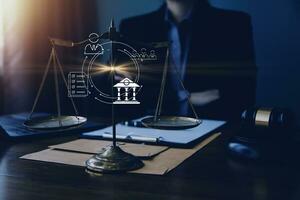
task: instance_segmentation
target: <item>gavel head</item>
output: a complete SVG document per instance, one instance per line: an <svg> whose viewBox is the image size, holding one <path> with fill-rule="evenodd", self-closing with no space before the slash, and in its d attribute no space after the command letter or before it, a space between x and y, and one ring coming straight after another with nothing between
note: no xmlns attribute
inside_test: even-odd
<svg viewBox="0 0 300 200"><path fill-rule="evenodd" d="M293 134L292 125L293 125L292 121L293 117L289 111L285 109L275 108L267 108L256 107L245 110L242 114L241 117L241 127L238 133L231 140L228 145L228 147L230 154L237 158L265 161L276 160L280 157L284 157L287 151L289 151L290 142Z"/></svg>
<svg viewBox="0 0 300 200"><path fill-rule="evenodd" d="M293 120L292 113L285 109L275 108L259 108L255 107L246 110L242 113L241 118L241 128L245 130L249 130L257 132L271 133L282 132L282 131L290 128Z"/></svg>

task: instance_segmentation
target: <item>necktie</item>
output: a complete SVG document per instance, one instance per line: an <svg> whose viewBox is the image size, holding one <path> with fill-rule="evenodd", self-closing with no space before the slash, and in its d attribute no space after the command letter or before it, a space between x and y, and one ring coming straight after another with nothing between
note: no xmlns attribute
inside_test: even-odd
<svg viewBox="0 0 300 200"><path fill-rule="evenodd" d="M182 55L184 54L182 46L183 48L184 43L180 41L182 41L181 36L179 30L177 26L173 24L171 27L170 32L170 39L171 43L170 50L170 61L171 79L173 87L177 94L179 106L178 113L176 114L181 115L186 115L188 114L188 110L187 93L182 87L180 81L182 81L184 77L184 64L183 60L184 56Z"/></svg>

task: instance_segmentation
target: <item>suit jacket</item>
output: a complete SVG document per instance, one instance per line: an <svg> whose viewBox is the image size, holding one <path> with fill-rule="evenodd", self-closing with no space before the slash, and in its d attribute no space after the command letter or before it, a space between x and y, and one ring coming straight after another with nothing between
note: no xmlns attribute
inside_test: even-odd
<svg viewBox="0 0 300 200"><path fill-rule="evenodd" d="M198 92L213 89L219 89L221 98L205 106L197 107L197 112L201 118L231 119L237 119L242 111L255 103L256 77L256 68L255 64L253 42L251 20L249 15L241 12L231 11L215 8L207 3L200 3L200 0L193 11L192 18L192 29L191 44L187 64L187 68L184 83L186 89L190 92ZM166 4L164 4L159 10L143 15L123 20L120 25L120 31L122 35L129 40L138 41L146 43L168 41L168 28L165 19ZM146 69L144 73L153 77L152 82L145 80L144 85L152 89L147 92L143 92L145 107L155 107L155 103L159 92L159 86L164 60L164 51L158 52L160 61L155 65L151 66L153 70L152 74ZM167 97L164 106L176 105L176 102L172 101L172 89L168 88L169 94L164 96ZM150 99L152 102L148 103Z"/></svg>

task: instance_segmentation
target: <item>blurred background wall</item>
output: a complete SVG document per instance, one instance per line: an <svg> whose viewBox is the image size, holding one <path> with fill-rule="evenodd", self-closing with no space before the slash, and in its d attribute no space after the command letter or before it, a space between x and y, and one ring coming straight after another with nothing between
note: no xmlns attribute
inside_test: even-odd
<svg viewBox="0 0 300 200"><path fill-rule="evenodd" d="M78 41L84 38L87 38L90 32L98 31L99 24L96 0L89 0L88 2L81 0L37 0L9 0L0 0L0 88L0 103L2 102L3 113L14 113L28 111L32 108L33 102L38 90L50 54L51 48L49 37L60 38L68 40ZM54 99L55 95L54 90L52 71L50 69L44 92L41 96L42 101L39 104L39 111L51 111L56 105ZM62 63L66 65L76 64L76 60L80 60L77 52L70 48L59 48L57 50ZM70 105L69 100L66 101L69 103L64 105ZM66 92L64 97L67 98Z"/></svg>

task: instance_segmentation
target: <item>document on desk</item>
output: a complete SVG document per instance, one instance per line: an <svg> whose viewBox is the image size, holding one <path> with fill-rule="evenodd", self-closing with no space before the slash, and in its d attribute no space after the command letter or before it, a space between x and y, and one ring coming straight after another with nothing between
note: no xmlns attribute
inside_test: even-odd
<svg viewBox="0 0 300 200"><path fill-rule="evenodd" d="M147 159L141 158L145 165L143 168L134 171L128 172L131 173L143 174L162 175L166 174L174 169L183 162L201 149L220 136L220 133L214 133L190 149L176 148L168 148L164 150L159 152L157 155L152 157L152 159ZM89 147L89 150L82 148L78 149L74 146L83 142L78 140L71 142L65 146L52 146L53 148L48 149L33 153L25 155L21 157L23 159L63 164L77 166L85 167L85 163L92 155L88 153L81 153L78 151L84 151L97 150ZM144 152L150 152L146 145L136 148L139 144L135 144L134 148L128 147L126 150L132 153L137 156L142 155L142 151L137 153L138 148L144 148ZM162 147L156 146L158 147L151 147L151 152L157 151ZM103 145L107 145L106 141L99 141L95 140ZM69 151L75 147L77 151ZM84 143L89 143L87 139ZM67 149L68 151L64 151Z"/></svg>
<svg viewBox="0 0 300 200"><path fill-rule="evenodd" d="M208 120L203 120L201 124L197 127L189 129L183 130L164 130L148 128L140 128L128 126L121 124L116 124L117 134L117 139L123 141L121 140L141 142L154 143L169 145L187 145L199 139L203 138L214 131L223 126L226 122L222 121ZM112 127L108 127L103 129L95 131L84 133L82 134L82 138L97 139L112 139L111 131Z"/></svg>
<svg viewBox="0 0 300 200"><path fill-rule="evenodd" d="M111 141L95 140L83 139L79 139L73 141L61 144L49 146L51 149L67 151L74 152L91 154L92 155L100 152L104 149L109 146L111 146ZM128 143L120 142L116 144L119 145L123 150L136 156L142 159L150 159L163 152L167 150L169 148L165 146L151 145Z"/></svg>

